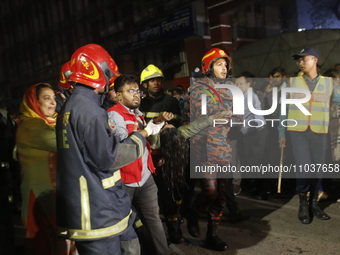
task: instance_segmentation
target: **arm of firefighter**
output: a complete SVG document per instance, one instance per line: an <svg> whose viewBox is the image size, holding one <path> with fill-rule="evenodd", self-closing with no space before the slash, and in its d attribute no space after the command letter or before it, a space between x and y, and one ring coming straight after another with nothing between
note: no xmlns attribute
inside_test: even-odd
<svg viewBox="0 0 340 255"><path fill-rule="evenodd" d="M149 142L152 149L159 149L160 147L160 133L157 133L159 134L149 136L147 137L147 141Z"/></svg>
<svg viewBox="0 0 340 255"><path fill-rule="evenodd" d="M187 139L191 137L196 134L204 128L214 124L213 120L216 119L227 119L231 117L232 115L232 111L228 110L229 111L224 111L217 113L213 115L205 115L200 117L189 124L178 128L184 138Z"/></svg>
<svg viewBox="0 0 340 255"><path fill-rule="evenodd" d="M204 115L194 121L190 122L190 124L183 126L179 127L178 129L181 133L184 138L187 139L194 135L204 128L210 126L208 125L213 125L213 123L211 119L210 119L208 115Z"/></svg>
<svg viewBox="0 0 340 255"><path fill-rule="evenodd" d="M144 154L144 151L146 147L146 141L142 134L138 132L132 132L130 135L119 144L118 143L117 153L114 161L110 169L118 169L124 166L133 162Z"/></svg>
<svg viewBox="0 0 340 255"><path fill-rule="evenodd" d="M96 170L100 171L115 170L134 161L143 155L146 144L145 138L138 132L132 132L125 140L121 140L119 136L113 135L110 127L108 121L107 113L104 111L98 111L96 117L91 120L91 122L86 125L84 132L80 137L79 142L79 146L83 154L84 162Z"/></svg>

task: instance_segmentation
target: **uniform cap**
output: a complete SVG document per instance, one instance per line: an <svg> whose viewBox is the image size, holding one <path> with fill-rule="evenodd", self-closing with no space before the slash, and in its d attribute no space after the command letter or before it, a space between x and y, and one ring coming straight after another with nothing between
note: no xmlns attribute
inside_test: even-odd
<svg viewBox="0 0 340 255"><path fill-rule="evenodd" d="M318 54L317 51L312 48L303 48L300 52L300 53L293 55L292 58L294 60L296 60L302 57L306 56L311 55L317 58L318 58Z"/></svg>

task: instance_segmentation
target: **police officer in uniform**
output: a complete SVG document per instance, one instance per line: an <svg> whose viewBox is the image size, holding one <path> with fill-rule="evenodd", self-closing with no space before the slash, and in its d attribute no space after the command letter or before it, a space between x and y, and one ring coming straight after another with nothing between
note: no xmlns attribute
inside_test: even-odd
<svg viewBox="0 0 340 255"><path fill-rule="evenodd" d="M300 69L304 74L301 76L290 78L290 87L304 89L310 91L311 95L311 99L307 102L302 104L306 109L310 111L311 115L306 115L293 104L289 104L287 119L292 119L296 121L298 125L291 125L292 123L287 123L287 130L290 134L294 158L297 166L301 166L303 171L297 171L296 190L299 195L300 203L298 217L301 223L308 224L312 221L309 208L316 218L323 220L327 220L331 217L321 210L318 204L318 194L321 187L321 173L313 173L308 171L304 171L305 167L310 167L314 164L324 164L326 155L327 143L327 137L329 121L329 110L331 97L333 90L333 83L331 78L322 76L317 72L318 54L313 48L304 48L299 53L292 56L293 60L295 60ZM285 128L279 125L279 146L284 147L286 142L285 137ZM295 99L299 99L299 93L292 93L291 98ZM306 194L310 193L309 200ZM283 119L282 115L279 119Z"/></svg>

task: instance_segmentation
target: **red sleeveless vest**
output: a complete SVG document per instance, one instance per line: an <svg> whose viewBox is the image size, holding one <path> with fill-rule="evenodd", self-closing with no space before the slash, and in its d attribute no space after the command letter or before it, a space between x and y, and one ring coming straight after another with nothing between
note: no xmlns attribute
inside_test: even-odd
<svg viewBox="0 0 340 255"><path fill-rule="evenodd" d="M124 183L133 183L141 181L142 175L142 171L143 167L142 158L140 158L125 166L120 169L122 181ZM134 123L137 122L137 118L135 114L131 113L120 103L116 103L116 104L107 110L107 112L114 111L120 114L124 119L126 126L127 131L128 129L128 134L132 133L134 127ZM152 160L151 153L151 149L150 145L147 140L146 145L148 152L148 167L151 172L151 173L155 174L155 168ZM141 118L143 122L145 122L143 116L138 117Z"/></svg>

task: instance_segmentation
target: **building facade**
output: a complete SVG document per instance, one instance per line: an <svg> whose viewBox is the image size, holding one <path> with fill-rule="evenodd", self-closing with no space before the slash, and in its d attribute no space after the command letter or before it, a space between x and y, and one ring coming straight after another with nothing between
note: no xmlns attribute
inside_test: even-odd
<svg viewBox="0 0 340 255"><path fill-rule="evenodd" d="M177 85L188 86L191 71L198 66L205 51L213 47L222 48L229 54L246 44L273 35L298 29L296 9L296 0L280 0L276 1L262 0L130 0L123 1L107 0L2 0L0 33L2 39L0 43L0 87L1 107L5 107L4 102L20 98L27 87L38 82L48 82L55 86L58 82L60 68L77 48L88 43L97 43L107 49L116 61L121 72L137 75L149 64L155 64L163 70L165 77L165 87L171 88Z"/></svg>

